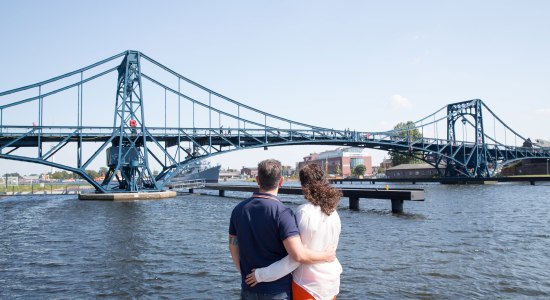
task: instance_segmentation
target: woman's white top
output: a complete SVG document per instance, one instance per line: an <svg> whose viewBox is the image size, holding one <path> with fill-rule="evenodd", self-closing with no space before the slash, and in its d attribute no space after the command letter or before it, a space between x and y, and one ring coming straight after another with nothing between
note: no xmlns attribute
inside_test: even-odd
<svg viewBox="0 0 550 300"><path fill-rule="evenodd" d="M343 269L337 258L334 262L303 265L300 264L287 255L286 257L274 263L267 267L256 269L255 274L257 282L266 282L273 281L293 271L293 281L302 287L317 299L331 299L339 293L340 277ZM309 202L298 207L296 214L297 221L300 232L301 242L309 249L319 251L324 251L332 246L337 247L341 230L341 225L339 216L336 210L329 216L322 212L319 206L315 206Z"/></svg>

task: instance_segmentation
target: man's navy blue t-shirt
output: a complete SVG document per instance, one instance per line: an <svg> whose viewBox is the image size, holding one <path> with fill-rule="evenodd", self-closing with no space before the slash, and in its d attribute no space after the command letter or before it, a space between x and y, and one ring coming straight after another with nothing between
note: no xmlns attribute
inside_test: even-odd
<svg viewBox="0 0 550 300"><path fill-rule="evenodd" d="M237 236L239 249L241 273L242 279L242 288L248 290L260 293L277 293L290 291L291 287L292 275L290 274L272 282L262 282L253 287L248 286L244 281L246 276L250 273L253 268L259 268L268 266L272 263L284 258L287 254L282 241L291 236L299 235L299 231L293 211L282 203L276 196L264 193L254 193L252 197L239 203L233 210L231 216L229 230L229 234Z"/></svg>

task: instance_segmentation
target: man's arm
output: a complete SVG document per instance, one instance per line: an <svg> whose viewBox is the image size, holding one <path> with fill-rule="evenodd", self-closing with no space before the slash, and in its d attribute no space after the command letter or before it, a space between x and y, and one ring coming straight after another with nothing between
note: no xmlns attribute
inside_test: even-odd
<svg viewBox="0 0 550 300"><path fill-rule="evenodd" d="M336 253L335 246L322 252L311 250L303 246L301 239L299 235L294 235L287 238L283 241L284 246L290 257L291 257L297 262L304 264L312 264L324 262L333 262L336 258Z"/></svg>
<svg viewBox="0 0 550 300"><path fill-rule="evenodd" d="M292 259L288 254L282 259L266 267L262 268L258 268L254 270L246 276L245 282L252 287L261 282L271 282L279 279L295 270L300 264Z"/></svg>
<svg viewBox="0 0 550 300"><path fill-rule="evenodd" d="M241 272L240 267L240 262L239 249L237 236L231 235L229 235L229 248L233 262L236 268L239 272Z"/></svg>

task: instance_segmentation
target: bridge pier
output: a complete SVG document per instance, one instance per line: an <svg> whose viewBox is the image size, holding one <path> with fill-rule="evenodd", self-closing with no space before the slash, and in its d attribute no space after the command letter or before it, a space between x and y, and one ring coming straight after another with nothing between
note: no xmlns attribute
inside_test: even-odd
<svg viewBox="0 0 550 300"><path fill-rule="evenodd" d="M403 213L403 200L401 199L391 199L391 203L392 213ZM349 199L349 209L352 210L359 210L360 208L359 201L359 197L354 196L350 196Z"/></svg>
<svg viewBox="0 0 550 300"><path fill-rule="evenodd" d="M349 198L349 209L354 210L359 210L359 197L351 196Z"/></svg>
<svg viewBox="0 0 550 300"><path fill-rule="evenodd" d="M395 199L391 199L392 212L395 213L403 213L403 200Z"/></svg>

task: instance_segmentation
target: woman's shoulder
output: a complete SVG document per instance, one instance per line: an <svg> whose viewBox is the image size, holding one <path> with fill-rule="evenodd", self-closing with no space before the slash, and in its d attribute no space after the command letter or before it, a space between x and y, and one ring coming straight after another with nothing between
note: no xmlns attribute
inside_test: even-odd
<svg viewBox="0 0 550 300"><path fill-rule="evenodd" d="M297 211L306 211L316 209L317 206L309 202L307 202L298 206Z"/></svg>
<svg viewBox="0 0 550 300"><path fill-rule="evenodd" d="M321 213L321 209L319 206L312 204L308 202L303 204L298 207L296 213L299 216L303 216L301 217L307 216L311 217L312 215L316 215L320 213Z"/></svg>

